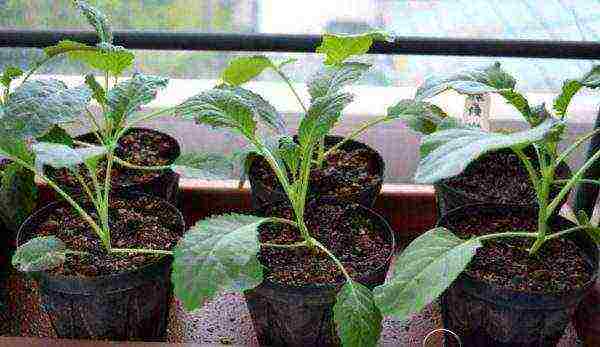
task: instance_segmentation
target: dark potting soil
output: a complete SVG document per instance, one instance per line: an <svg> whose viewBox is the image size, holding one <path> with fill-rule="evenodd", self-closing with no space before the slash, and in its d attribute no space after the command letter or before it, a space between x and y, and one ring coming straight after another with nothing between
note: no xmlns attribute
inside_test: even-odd
<svg viewBox="0 0 600 347"><path fill-rule="evenodd" d="M168 136L152 130L150 129L133 129L119 140L119 145L114 154L119 158L130 163L141 166L161 166L171 164L176 158L178 147L177 143ZM111 175L114 186L127 186L149 182L161 175L162 170L154 171L129 169L121 166L117 163L113 163L113 167ZM67 169L61 169L45 168L49 175L54 178L64 186L77 189L79 185L76 178L71 175ZM104 180L106 169L106 161L102 161L99 165L98 173L98 177ZM80 172L84 177L88 176L87 171L82 165ZM91 139L85 139L85 142L97 144L97 140L93 138Z"/></svg>
<svg viewBox="0 0 600 347"><path fill-rule="evenodd" d="M530 256L527 250L533 243L534 238L508 238L483 241L484 246L478 249L466 272L474 278L498 285L512 290L533 293L564 293L581 287L589 281L593 274L586 255L574 242L563 237L546 242L535 256ZM462 238L487 234L514 231L524 231L535 232L537 228L537 221L534 215L527 219L520 216L503 216L498 214L473 208L466 210L465 214L449 220L444 226Z"/></svg>
<svg viewBox="0 0 600 347"><path fill-rule="evenodd" d="M37 236L47 236L54 235L63 241L70 250L90 253L90 255L68 255L65 264L51 271L53 273L68 276L90 277L114 274L139 268L159 258L161 256L138 254L108 254L98 237L87 224L70 206L65 205L54 210L49 214L44 222L39 225L35 232ZM111 243L114 248L141 248L161 250L169 250L175 246L182 233L179 216L172 210L165 207L165 203L158 199L147 196L139 196L132 199L112 199L110 204L109 221L111 228ZM91 217L98 221L97 214L88 210Z"/></svg>
<svg viewBox="0 0 600 347"><path fill-rule="evenodd" d="M441 183L445 184L455 190L459 191L476 200L480 200L485 197L485 201L491 201L502 204L530 204L536 201L536 195L527 172L521 161L515 153L511 150L501 150L486 154L469 165L461 175L444 180ZM557 177L565 178L568 174L562 166L557 171ZM557 194L561 187L557 187L552 191L553 197ZM537 166L536 161L533 165Z"/></svg>
<svg viewBox="0 0 600 347"><path fill-rule="evenodd" d="M373 152L363 148L346 151L342 148L334 151L325 159L323 167L311 169L310 183L311 191L319 193L323 195L334 195L341 196L358 193L370 187L375 187L381 183L382 179L379 175L378 161ZM258 163L251 166L251 174L259 179L259 181L268 187L274 187L279 191L283 191L274 173L264 158L257 158Z"/></svg>
<svg viewBox="0 0 600 347"><path fill-rule="evenodd" d="M322 205L309 209L305 217L307 227L311 235L326 247L340 260L351 277L357 278L384 265L392 251L392 244L384 238L383 230L358 209L358 204L349 204L344 206L338 205ZM332 260L323 252L318 250L312 251L305 247L286 249L262 246L259 255L259 259L266 268L265 277L272 282L292 286L302 286L308 284L334 284L342 282L344 277ZM259 227L259 237L261 242L280 244L289 244L302 241L299 231L294 227L286 225L270 223ZM269 211L269 215L283 218L292 219L292 212L289 208L277 207Z"/></svg>

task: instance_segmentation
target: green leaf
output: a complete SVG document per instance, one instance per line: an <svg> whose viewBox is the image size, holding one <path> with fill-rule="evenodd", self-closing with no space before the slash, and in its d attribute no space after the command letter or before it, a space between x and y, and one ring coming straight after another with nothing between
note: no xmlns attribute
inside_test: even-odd
<svg viewBox="0 0 600 347"><path fill-rule="evenodd" d="M49 143L45 142L41 142L33 145L33 149L36 155L35 162L36 170L39 172L43 172L43 166L48 165L57 169L64 168L74 168L78 165L102 156L106 155L106 148L101 146L86 147L76 148L72 148L62 144Z"/></svg>
<svg viewBox="0 0 600 347"><path fill-rule="evenodd" d="M248 137L253 138L256 130L256 122L254 119L254 106L229 89L214 88L199 94L188 99L176 107L175 114L179 117L186 119L193 119L200 124L206 124L213 127L220 128L228 128L239 132Z"/></svg>
<svg viewBox="0 0 600 347"><path fill-rule="evenodd" d="M547 109L544 102L540 104L531 108L530 115L528 121L531 125L532 126L537 126L547 119L552 118L552 116Z"/></svg>
<svg viewBox="0 0 600 347"><path fill-rule="evenodd" d="M47 236L45 237L37 237L30 240L26 243L18 247L12 259L12 263L19 271L28 272L33 272L47 270L57 267L63 264L65 260L66 246L61 240L54 236Z"/></svg>
<svg viewBox="0 0 600 347"><path fill-rule="evenodd" d="M16 233L21 225L34 209L37 201L37 187L34 180L34 173L16 163L11 163L6 166L2 172L0 191L0 216L5 226L11 231Z"/></svg>
<svg viewBox="0 0 600 347"><path fill-rule="evenodd" d="M364 74L372 65L355 62L348 62L335 66L326 66L322 68L310 78L307 84L308 86L308 90L312 100L321 97L339 92L342 88L355 82L361 79Z"/></svg>
<svg viewBox="0 0 600 347"><path fill-rule="evenodd" d="M41 80L27 81L14 90L5 106L5 115L2 119L2 128L16 137L22 138L31 137L38 137L44 134L54 125L71 122L79 117L89 103L91 95L89 89L84 86L69 88L61 81L51 79L47 80Z"/></svg>
<svg viewBox="0 0 600 347"><path fill-rule="evenodd" d="M231 60L228 65L222 73L221 78L226 83L233 86L238 86L251 80L262 73L266 69L274 66L271 60L265 56L261 55L254 55L256 56L244 57L239 57Z"/></svg>
<svg viewBox="0 0 600 347"><path fill-rule="evenodd" d="M368 288L357 282L349 280L343 286L337 296L336 302L333 309L334 320L337 326L337 330L343 346L352 346L361 347L376 346L382 329L382 315L374 300L373 294Z"/></svg>
<svg viewBox="0 0 600 347"><path fill-rule="evenodd" d="M238 96L242 100L251 107L251 109L256 117L265 125L279 134L286 132L286 125L285 121L279 112L267 101L258 94L241 87L222 85L217 87L218 89L227 90Z"/></svg>
<svg viewBox="0 0 600 347"><path fill-rule="evenodd" d="M12 66L7 66L9 67L6 67L1 77L0 78L0 83L6 87L7 88L9 88L11 83L13 80L19 78L22 74L23 76L23 72L20 68Z"/></svg>
<svg viewBox="0 0 600 347"><path fill-rule="evenodd" d="M81 51L97 52L99 49L96 47L87 45L87 44L77 42L70 40L61 40L58 44L44 48L44 52L48 58L50 58L58 55L72 52Z"/></svg>
<svg viewBox="0 0 600 347"><path fill-rule="evenodd" d="M508 103L512 105L522 114L525 119L528 119L531 111L529 104L526 98L521 94L513 90L508 90L506 91L502 91L499 93Z"/></svg>
<svg viewBox="0 0 600 347"><path fill-rule="evenodd" d="M116 46L106 43L99 43L96 50L74 50L67 53L69 58L73 60L82 62L92 68L107 72L114 76L118 76L125 70L131 67L135 58L134 54L128 50L120 46Z"/></svg>
<svg viewBox="0 0 600 347"><path fill-rule="evenodd" d="M466 240L460 239L444 228L435 228L418 237L395 259L393 267L394 271L392 277L384 284L375 288L375 300L384 315L391 315L405 321L410 315L418 312L442 294L469 264L477 249L483 245L476 239Z"/></svg>
<svg viewBox="0 0 600 347"><path fill-rule="evenodd" d="M33 165L34 163L34 155L29 149L26 142L22 139L16 138L12 136L10 132L5 132L5 129L0 129L0 155L12 159L17 158L23 161L28 164Z"/></svg>
<svg viewBox="0 0 600 347"><path fill-rule="evenodd" d="M279 157L283 160L291 172L295 173L299 170L301 161L301 149L291 136L282 136L279 140L279 147L277 152Z"/></svg>
<svg viewBox="0 0 600 347"><path fill-rule="evenodd" d="M200 221L187 232L174 250L174 257L172 277L175 295L180 299L187 310L193 310L203 305L206 301L214 298L218 295L227 292L241 292L255 287L261 283L263 278L263 269L257 257L260 248L258 240L258 227L269 219L255 216L236 214L227 214L213 217Z"/></svg>
<svg viewBox="0 0 600 347"><path fill-rule="evenodd" d="M300 122L298 133L298 141L301 146L304 147L317 143L320 139L325 137L334 126L339 119L343 110L348 104L352 102L353 98L352 94L337 92L339 93L329 94L325 96L316 98L311 105L306 116Z"/></svg>
<svg viewBox="0 0 600 347"><path fill-rule="evenodd" d="M514 78L501 69L500 63L496 62L490 66L468 70L439 77L428 78L423 85L419 87L416 93L415 100L420 101L435 96L449 89L452 89L460 93L472 95L493 92L497 92L507 89L514 89L516 82Z"/></svg>
<svg viewBox="0 0 600 347"><path fill-rule="evenodd" d="M207 180L220 180L231 179L233 175L234 166L231 159L220 154L212 153L205 153L195 152L193 153L185 153L179 156L172 165L172 170L178 172L183 178L191 178Z"/></svg>
<svg viewBox="0 0 600 347"><path fill-rule="evenodd" d="M590 227L585 229L588 234L596 244L600 245L600 229L599 227L591 226Z"/></svg>
<svg viewBox="0 0 600 347"><path fill-rule="evenodd" d="M600 65L597 65L592 67L592 68L580 81L583 86L594 89L600 87Z"/></svg>
<svg viewBox="0 0 600 347"><path fill-rule="evenodd" d="M75 5L79 10L86 18L88 22L95 30L101 42L112 43L113 41L113 36L111 28L105 15L98 10L94 7L90 5L85 1L79 0L74 0Z"/></svg>
<svg viewBox="0 0 600 347"><path fill-rule="evenodd" d="M120 124L132 114L136 112L140 107L154 100L158 91L165 88L170 81L166 78L135 73L131 78L119 83L110 90L107 95L108 117L113 120L116 124Z"/></svg>
<svg viewBox="0 0 600 347"><path fill-rule="evenodd" d="M92 97L102 106L107 104L106 92L102 86L98 83L93 74L87 74L85 77L85 82L88 87L92 92Z"/></svg>
<svg viewBox="0 0 600 347"><path fill-rule="evenodd" d="M393 41L393 39L390 35L380 32L370 32L358 35L346 35L324 34L322 40L321 44L317 47L316 52L321 53L326 55L326 59L324 63L327 65L339 65L345 61L348 57L364 54L368 52L374 40L381 41Z"/></svg>
<svg viewBox="0 0 600 347"><path fill-rule="evenodd" d="M423 134L430 134L436 131L441 122L448 117L440 108L433 104L422 101L417 101L410 99L406 99L400 101L395 105L388 108L387 115L389 119L400 119L406 122L407 126L414 131Z"/></svg>
<svg viewBox="0 0 600 347"><path fill-rule="evenodd" d="M434 183L440 180L458 175L473 161L485 153L503 148L514 147L524 147L534 142L539 141L553 134L563 124L551 118L545 121L541 125L524 131L507 134L491 133L477 129L454 129L439 131L424 137L421 144L421 153L422 157L415 175L415 180L419 183Z"/></svg>
<svg viewBox="0 0 600 347"><path fill-rule="evenodd" d="M563 83L561 94L555 99L554 104L554 109L561 118L565 116L568 109L570 103L573 97L583 86L580 81L574 80L568 80Z"/></svg>
<svg viewBox="0 0 600 347"><path fill-rule="evenodd" d="M72 137L62 128L56 125L55 125L44 135L36 139L40 142L46 142L67 145L65 146L73 147L74 142Z"/></svg>
<svg viewBox="0 0 600 347"><path fill-rule="evenodd" d="M579 210L577 213L576 218L579 225L586 225L590 223L590 220L587 214L584 210Z"/></svg>

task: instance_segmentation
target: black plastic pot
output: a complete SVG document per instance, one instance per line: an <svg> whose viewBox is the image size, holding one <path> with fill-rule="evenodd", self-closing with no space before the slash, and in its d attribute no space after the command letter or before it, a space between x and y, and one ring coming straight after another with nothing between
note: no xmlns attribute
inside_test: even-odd
<svg viewBox="0 0 600 347"><path fill-rule="evenodd" d="M173 204L177 204L177 195L180 175L169 169L167 170L162 170L159 175L143 183L113 184L112 190L113 194L128 193L138 193L147 194L165 199ZM171 164L180 154L180 147L178 141L169 135L153 129L145 128L131 128L124 134L126 135L133 131L142 130L158 134L164 137L166 141L170 142L173 149L168 155ZM76 140L89 143L98 143L96 136L92 133L86 133L75 138ZM70 192L77 195L83 195L77 188L69 188ZM120 142L115 154L118 156L124 145ZM113 164L118 167L118 163Z"/></svg>
<svg viewBox="0 0 600 347"><path fill-rule="evenodd" d="M460 338L464 347L486 346L491 347L528 347L555 346L561 338L579 303L592 286L598 275L598 263L599 257L598 246L584 233L576 233L571 236L589 257L589 267L594 269L594 277L578 291L554 294L534 294L515 291L493 285L474 278L463 272L441 297L442 318L445 328L457 334ZM493 216L510 216L514 218L535 218L537 212L536 208L516 205L479 204L472 206L465 206L454 210L442 217L438 225L445 227L450 220L464 218L470 208L476 208ZM569 222L561 217L556 217L553 223L556 227ZM459 346L453 338L446 338L446 346Z"/></svg>
<svg viewBox="0 0 600 347"><path fill-rule="evenodd" d="M437 210L438 216L442 216L453 210L462 206L483 203L498 203L498 199L496 197L483 195L478 195L467 191L456 189L444 182L438 182L434 184ZM567 164L563 162L558 168L557 171L559 177L566 177L570 176L571 172ZM529 202L512 200L510 204L521 204L524 206L537 206L537 202L535 199ZM550 192L552 197L556 196L560 190L560 187L557 187ZM565 203L567 199L566 196L561 205ZM555 214L558 215L558 208ZM511 150L503 150L507 152Z"/></svg>
<svg viewBox="0 0 600 347"><path fill-rule="evenodd" d="M245 292L246 302L251 315L260 346L339 346L340 342L335 329L332 310L336 300L336 294L344 283L339 283L335 285L310 285L299 287L285 285L266 280L257 287ZM383 283L390 264L393 251L384 264L361 276L357 281L371 289ZM379 226L385 240L390 242L392 251L395 247L394 234L384 218L366 207L356 205L361 213L365 213L372 218L375 224ZM331 199L320 200L331 204ZM347 204L339 201L335 204Z"/></svg>
<svg viewBox="0 0 600 347"><path fill-rule="evenodd" d="M360 149L364 149L372 153L377 163L377 169L379 178L379 183L374 186L366 187L358 193L342 195L322 195L314 191L309 192L307 199L329 198L342 200L344 201L357 203L367 207L372 207L382 187L385 169L385 164L380 154L376 151L367 145L358 141L350 140L341 146L341 149L349 151ZM259 161L254 160L250 167L249 180L251 184L251 200L254 210L263 213L266 207L273 203L288 201L285 193L278 187L266 186L259 178L252 174ZM326 148L330 148L345 138L338 136L332 136L330 135L325 138L325 144Z"/></svg>
<svg viewBox="0 0 600 347"><path fill-rule="evenodd" d="M90 278L70 277L41 272L30 274L38 284L42 308L48 315L58 338L121 340L165 341L169 307L172 296L170 277L172 257L167 256L138 269L113 275ZM43 208L28 218L19 231L18 242L22 243L35 236L33 233L38 225L47 218L49 212L61 206L68 206L63 202L54 202ZM175 207L162 199L154 197L164 205L163 209L177 211L182 236L184 232L184 218Z"/></svg>

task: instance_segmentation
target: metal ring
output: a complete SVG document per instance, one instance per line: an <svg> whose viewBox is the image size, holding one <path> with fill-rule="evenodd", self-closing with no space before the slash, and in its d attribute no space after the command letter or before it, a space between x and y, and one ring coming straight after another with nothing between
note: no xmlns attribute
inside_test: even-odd
<svg viewBox="0 0 600 347"><path fill-rule="evenodd" d="M427 334L423 341L423 345L421 346L425 347L425 345L428 339L434 334L438 332L445 332L449 333L455 337L459 344L459 347L462 347L462 342L459 336L454 332L450 330L442 328L438 328L440 329L436 329Z"/></svg>

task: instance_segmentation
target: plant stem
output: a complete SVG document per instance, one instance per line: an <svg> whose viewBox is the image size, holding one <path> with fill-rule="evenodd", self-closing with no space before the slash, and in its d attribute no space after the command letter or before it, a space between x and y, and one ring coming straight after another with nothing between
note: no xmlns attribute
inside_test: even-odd
<svg viewBox="0 0 600 347"><path fill-rule="evenodd" d="M333 146L324 153L323 154L322 158L319 158L319 164L323 160L334 151L338 149L342 146L347 142L356 138L362 133L367 130L371 127L380 123L384 122L388 120L387 116L381 116L367 122L353 132L335 145Z"/></svg>
<svg viewBox="0 0 600 347"><path fill-rule="evenodd" d="M91 111L86 107L84 114L85 114L90 122L94 127L92 131L101 144L105 144L103 139L100 135L101 132L103 134L102 129L95 119L95 117ZM108 133L103 135L108 136Z"/></svg>
<svg viewBox="0 0 600 347"><path fill-rule="evenodd" d="M517 148L513 148L513 150L523 163L527 171L532 182L534 188L536 192L536 194L539 194L539 178L536 172L533 167L533 165L531 161L524 153L521 149ZM538 198L539 200L539 195Z"/></svg>
<svg viewBox="0 0 600 347"><path fill-rule="evenodd" d="M503 233L489 234L477 237L478 240L481 241L498 238L519 237L537 238L538 237L538 233L532 232L507 232Z"/></svg>
<svg viewBox="0 0 600 347"><path fill-rule="evenodd" d="M572 232L588 228L590 226L588 225L582 225L574 227L552 234L548 235L546 238L546 240L550 240L552 239L559 238L559 237Z"/></svg>
<svg viewBox="0 0 600 347"><path fill-rule="evenodd" d="M172 251L163 250L141 249L137 249L117 248L111 248L110 251L112 253L117 253L138 254L147 254L166 255L173 255Z"/></svg>
<svg viewBox="0 0 600 347"><path fill-rule="evenodd" d="M27 73L23 79L21 83L21 85L27 81L33 74L34 73L45 64L54 58L55 56L51 57L46 57L30 70Z"/></svg>
<svg viewBox="0 0 600 347"><path fill-rule="evenodd" d="M305 241L300 242L291 244L281 244L265 243L261 243L261 247L262 246L277 248L290 248L307 247L308 245L309 244Z"/></svg>
<svg viewBox="0 0 600 347"><path fill-rule="evenodd" d="M175 107L169 107L161 109L160 109L140 117L134 119L123 127L123 128L117 137L118 138L122 136L122 134L138 123L148 120L150 120L163 114L164 113L175 110L177 108Z"/></svg>
<svg viewBox="0 0 600 347"><path fill-rule="evenodd" d="M107 250L110 251L111 249L111 237L109 228L108 213L109 208L110 204L109 199L111 188L111 174L114 157L115 144L114 142L110 144L110 149L107 155L107 161L106 170L103 193L103 210L102 219L106 229L107 233L108 246Z"/></svg>
<svg viewBox="0 0 600 347"><path fill-rule="evenodd" d="M600 185L600 181L596 180L588 179L581 179L577 182L579 183L588 184L593 184ZM565 179L561 179L559 180L555 180L553 183L557 185L560 185L565 184L569 182L570 181Z"/></svg>
<svg viewBox="0 0 600 347"><path fill-rule="evenodd" d="M102 231L100 228L90 215L76 202L64 191L54 182L42 173L38 173L35 168L25 161L19 158L15 157L10 157L11 160L26 168L31 171L35 173L47 184L52 188L72 206L84 219L96 233L100 236L102 235Z"/></svg>
<svg viewBox="0 0 600 347"><path fill-rule="evenodd" d="M172 167L170 165L158 166L142 166L130 163L119 158L115 156L114 159L115 162L125 167L133 169L151 171L164 170L169 169Z"/></svg>
<svg viewBox="0 0 600 347"><path fill-rule="evenodd" d="M277 73L288 86L294 95L303 110L305 114L308 114L308 110L307 108L302 101L302 100L289 79L275 64L271 65L272 69Z"/></svg>
<svg viewBox="0 0 600 347"><path fill-rule="evenodd" d="M277 223L287 224L296 227L298 227L298 223L287 219L274 217L270 217L269 220L269 221Z"/></svg>
<svg viewBox="0 0 600 347"><path fill-rule="evenodd" d="M556 166L560 165L560 163L566 160L570 154L572 154L577 148L580 145L593 136L600 132L600 128L597 128L590 132L589 132L582 137L577 139L577 140L566 149L561 154L556 160L554 163L555 167Z"/></svg>
<svg viewBox="0 0 600 347"><path fill-rule="evenodd" d="M345 269L342 263L338 260L336 256L332 253L323 245L318 241L314 239L312 239L312 241L316 247L320 249L324 252L331 258L341 271L345 277L348 281L351 281L352 279Z"/></svg>
<svg viewBox="0 0 600 347"><path fill-rule="evenodd" d="M587 170L594 162L600 158L600 151L597 151L591 158L587 160L583 166L571 177L567 183L561 190L551 203L547 207L549 215L556 209L558 205L572 188L576 183L578 183L581 178Z"/></svg>

